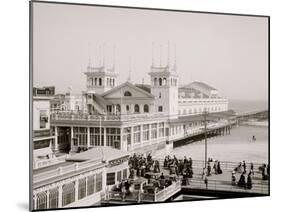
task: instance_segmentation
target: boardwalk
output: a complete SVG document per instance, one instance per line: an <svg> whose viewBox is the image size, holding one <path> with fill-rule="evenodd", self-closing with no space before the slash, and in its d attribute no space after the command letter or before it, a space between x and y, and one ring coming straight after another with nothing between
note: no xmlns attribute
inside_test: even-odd
<svg viewBox="0 0 281 212"><path fill-rule="evenodd" d="M189 185L182 185L182 176L178 176L177 180L171 185L163 189L153 193L148 193L141 190L136 190L125 196L120 192L108 191L104 199L103 204L126 204L134 202L163 202L168 200L176 196L180 192L188 195L189 190L197 190L207 194L209 192L213 192L214 195L217 192L226 192L224 193L234 192L241 195L246 194L254 196L259 195L269 195L269 182L262 179L262 175L258 168L263 164L254 164L254 175L252 178L252 189L241 188L236 185L231 185L231 174L234 169L238 164L230 162L221 162L221 167L224 173L215 175L212 171L212 175L208 177L208 183L207 187L202 178L202 173L204 165L204 161L198 161L194 160L193 163L193 177L189 181ZM169 170L163 167L163 160L159 160L161 165L160 172L167 176L169 174ZM236 176L237 182L241 174L237 173L236 172ZM247 164L247 167L250 167L250 164ZM213 162L210 163L213 165Z"/></svg>

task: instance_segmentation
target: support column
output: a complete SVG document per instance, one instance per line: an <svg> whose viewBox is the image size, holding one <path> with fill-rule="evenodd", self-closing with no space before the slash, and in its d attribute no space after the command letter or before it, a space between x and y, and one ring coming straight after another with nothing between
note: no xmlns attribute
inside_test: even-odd
<svg viewBox="0 0 281 212"><path fill-rule="evenodd" d="M120 129L120 150L123 150L123 130L121 126ZM124 149L125 151L127 150L125 149Z"/></svg>
<svg viewBox="0 0 281 212"><path fill-rule="evenodd" d="M58 208L62 208L62 185L60 185L58 189Z"/></svg>
<svg viewBox="0 0 281 212"><path fill-rule="evenodd" d="M103 130L104 128L104 146L106 146L106 128L104 126Z"/></svg>
<svg viewBox="0 0 281 212"><path fill-rule="evenodd" d="M33 208L34 210L37 209L37 194L35 194L34 197L34 203Z"/></svg>
<svg viewBox="0 0 281 212"><path fill-rule="evenodd" d="M89 150L90 146L90 127L87 127L87 147Z"/></svg>
<svg viewBox="0 0 281 212"><path fill-rule="evenodd" d="M85 188L85 195L87 198L88 194L87 196L88 190L88 177L86 175L85 180L86 185Z"/></svg>
<svg viewBox="0 0 281 212"><path fill-rule="evenodd" d="M49 207L49 190L46 191L47 199L47 210Z"/></svg>
<svg viewBox="0 0 281 212"><path fill-rule="evenodd" d="M141 123L140 128L140 144L142 148L143 145L143 126Z"/></svg>
<svg viewBox="0 0 281 212"><path fill-rule="evenodd" d="M55 126L55 130L54 134L55 132L54 146L54 151L57 152L58 150L58 128L59 127Z"/></svg>
<svg viewBox="0 0 281 212"><path fill-rule="evenodd" d="M134 131L133 133L133 127L131 127L131 135L130 133L131 139L131 145L130 150L132 150L134 145L133 135Z"/></svg>
<svg viewBox="0 0 281 212"><path fill-rule="evenodd" d="M71 147L71 151L74 151L73 136L74 132L73 134L73 126L71 126L70 129L71 129L70 132L70 141Z"/></svg>
<svg viewBox="0 0 281 212"><path fill-rule="evenodd" d="M75 181L75 202L78 201L78 194L79 182L78 177Z"/></svg>

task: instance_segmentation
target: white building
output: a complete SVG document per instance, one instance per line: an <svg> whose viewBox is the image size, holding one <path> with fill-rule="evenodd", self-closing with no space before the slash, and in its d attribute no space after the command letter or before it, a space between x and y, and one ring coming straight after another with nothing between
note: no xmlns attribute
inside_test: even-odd
<svg viewBox="0 0 281 212"><path fill-rule="evenodd" d="M95 67L89 65L85 73L86 77L86 91L83 92L83 101L86 105L86 113L57 113L52 116L52 126L55 130L57 139L61 145L69 146L69 151L83 151L91 148L95 146L111 146L118 149L133 152L144 152L157 150L165 147L167 143L184 137L193 126L200 128L203 124L203 115L204 111L211 113L223 113L228 111L228 100L220 97L217 90L201 82L194 82L187 85L179 87L179 77L175 64L170 66L168 62L166 66L152 64L149 74L151 79L149 85L143 84L134 84L129 80L117 86L116 85L117 75L114 68L108 68L103 65ZM187 123L182 117L190 116ZM197 116L194 120L191 117Z"/></svg>

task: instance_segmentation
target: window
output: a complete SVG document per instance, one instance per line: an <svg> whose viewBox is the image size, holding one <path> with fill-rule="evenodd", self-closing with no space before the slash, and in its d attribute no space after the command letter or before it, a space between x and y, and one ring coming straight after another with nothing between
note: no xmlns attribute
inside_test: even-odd
<svg viewBox="0 0 281 212"><path fill-rule="evenodd" d="M132 96L131 92L127 91L125 91L124 94L124 96Z"/></svg>
<svg viewBox="0 0 281 212"><path fill-rule="evenodd" d="M159 92L159 99L161 99L161 92Z"/></svg>
<svg viewBox="0 0 281 212"><path fill-rule="evenodd" d="M153 124L151 126L151 137L152 139L156 139L157 137L157 123Z"/></svg>
<svg viewBox="0 0 281 212"><path fill-rule="evenodd" d="M118 128L106 128L106 145L109 146L114 147L112 148L120 149L120 129Z"/></svg>
<svg viewBox="0 0 281 212"><path fill-rule="evenodd" d="M149 124L145 124L147 125L143 125L143 140L145 141L149 140Z"/></svg>
<svg viewBox="0 0 281 212"><path fill-rule="evenodd" d="M40 110L40 129L48 127L47 126L48 120L47 111L45 110Z"/></svg>
<svg viewBox="0 0 281 212"><path fill-rule="evenodd" d="M189 114L192 114L192 109L189 109Z"/></svg>
<svg viewBox="0 0 281 212"><path fill-rule="evenodd" d="M139 110L139 105L137 103L134 108L134 112L137 113L141 112Z"/></svg>
<svg viewBox="0 0 281 212"><path fill-rule="evenodd" d="M124 169L123 172L123 179L126 179L127 177L127 169Z"/></svg>
<svg viewBox="0 0 281 212"><path fill-rule="evenodd" d="M99 129L101 128L90 128L90 145L93 146L101 146L105 145L103 143L104 139L103 138L104 134L104 130L103 128ZM101 130L101 134L100 132Z"/></svg>
<svg viewBox="0 0 281 212"><path fill-rule="evenodd" d="M165 131L164 126L164 122L160 123L159 124L159 137L163 137L164 135L164 129Z"/></svg>
<svg viewBox="0 0 281 212"><path fill-rule="evenodd" d="M102 190L102 173L98 173L97 175L96 173L96 192L98 192Z"/></svg>
<svg viewBox="0 0 281 212"><path fill-rule="evenodd" d="M55 189L51 189L49 192L49 208L58 208L58 190L56 187Z"/></svg>
<svg viewBox="0 0 281 212"><path fill-rule="evenodd" d="M116 106L116 110L117 112L121 112L121 107L118 103Z"/></svg>
<svg viewBox="0 0 281 212"><path fill-rule="evenodd" d="M97 83L97 78L95 78L95 82L94 84L96 87Z"/></svg>
<svg viewBox="0 0 281 212"><path fill-rule="evenodd" d="M154 78L154 86L158 85L157 84L157 78Z"/></svg>
<svg viewBox="0 0 281 212"><path fill-rule="evenodd" d="M46 192L40 192L42 193L38 193L37 196L37 208L35 209L46 209L47 207L47 196Z"/></svg>
<svg viewBox="0 0 281 212"><path fill-rule="evenodd" d="M167 83L167 79L165 78L163 78L163 85L165 85L166 87Z"/></svg>
<svg viewBox="0 0 281 212"><path fill-rule="evenodd" d="M158 112L163 112L163 106L158 106Z"/></svg>
<svg viewBox="0 0 281 212"><path fill-rule="evenodd" d="M139 143L140 141L140 126L136 126L133 128L134 132L134 143Z"/></svg>
<svg viewBox="0 0 281 212"><path fill-rule="evenodd" d="M130 110L130 106L128 105L126 105L126 111L129 112Z"/></svg>
<svg viewBox="0 0 281 212"><path fill-rule="evenodd" d="M162 78L159 78L159 86L162 86Z"/></svg>
<svg viewBox="0 0 281 212"><path fill-rule="evenodd" d="M131 143L131 128L129 127L125 128L123 130L123 141L127 141L127 144L130 145Z"/></svg>
<svg viewBox="0 0 281 212"><path fill-rule="evenodd" d="M79 200L85 197L86 195L86 178L82 178L84 179L79 179L78 190L78 198Z"/></svg>
<svg viewBox="0 0 281 212"><path fill-rule="evenodd" d="M71 183L64 185L62 189L63 190L62 193L62 206L65 206L75 201L75 187L74 183Z"/></svg>
<svg viewBox="0 0 281 212"><path fill-rule="evenodd" d="M94 84L94 78L91 78L91 86L95 85Z"/></svg>
<svg viewBox="0 0 281 212"><path fill-rule="evenodd" d="M147 113L149 112L149 107L146 103L144 106L144 112Z"/></svg>
<svg viewBox="0 0 281 212"><path fill-rule="evenodd" d="M95 191L95 178L94 176L96 175L90 175L92 176L88 176L87 185L87 195L90 195L94 193Z"/></svg>
<svg viewBox="0 0 281 212"><path fill-rule="evenodd" d="M78 143L79 141L78 145L81 146L86 146L87 144L87 128L85 127L74 127L73 130L73 138L77 139Z"/></svg>
<svg viewBox="0 0 281 212"><path fill-rule="evenodd" d="M99 86L102 86L102 78L99 78Z"/></svg>
<svg viewBox="0 0 281 212"><path fill-rule="evenodd" d="M117 174L117 181L120 182L121 182L122 178L122 171L118 171Z"/></svg>
<svg viewBox="0 0 281 212"><path fill-rule="evenodd" d="M111 173L107 173L107 185L114 185L115 183L115 172Z"/></svg>

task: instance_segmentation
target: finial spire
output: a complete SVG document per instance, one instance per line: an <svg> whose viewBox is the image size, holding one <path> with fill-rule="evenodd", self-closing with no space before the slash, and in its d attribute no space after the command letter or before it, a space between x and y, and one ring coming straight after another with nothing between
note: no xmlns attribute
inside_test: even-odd
<svg viewBox="0 0 281 212"><path fill-rule="evenodd" d="M154 65L154 42L152 42L152 68Z"/></svg>
<svg viewBox="0 0 281 212"><path fill-rule="evenodd" d="M102 57L101 50L101 45L99 45L99 66L103 65L102 64L101 57Z"/></svg>
<svg viewBox="0 0 281 212"><path fill-rule="evenodd" d="M167 59L167 64L168 68L169 66L170 60L169 62L170 58L170 43L168 40L168 46Z"/></svg>
<svg viewBox="0 0 281 212"><path fill-rule="evenodd" d="M103 43L103 65L101 66L105 67L106 51L106 43Z"/></svg>
<svg viewBox="0 0 281 212"><path fill-rule="evenodd" d="M177 62L177 48L175 43L174 45L174 69L176 72Z"/></svg>
<svg viewBox="0 0 281 212"><path fill-rule="evenodd" d="M91 65L91 44L92 43L88 42L88 67L92 66Z"/></svg>
<svg viewBox="0 0 281 212"><path fill-rule="evenodd" d="M131 55L129 58L129 70L128 77L127 81L130 82L131 82Z"/></svg>
<svg viewBox="0 0 281 212"><path fill-rule="evenodd" d="M162 65L162 45L160 45L160 68Z"/></svg>
<svg viewBox="0 0 281 212"><path fill-rule="evenodd" d="M116 49L116 45L114 45L113 48L113 71L115 71L115 57Z"/></svg>

